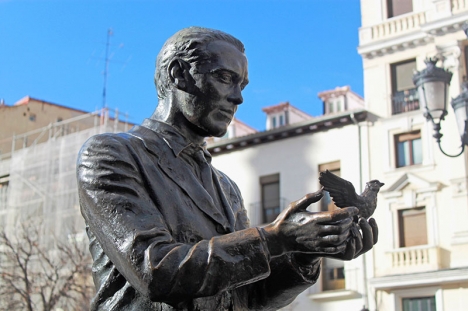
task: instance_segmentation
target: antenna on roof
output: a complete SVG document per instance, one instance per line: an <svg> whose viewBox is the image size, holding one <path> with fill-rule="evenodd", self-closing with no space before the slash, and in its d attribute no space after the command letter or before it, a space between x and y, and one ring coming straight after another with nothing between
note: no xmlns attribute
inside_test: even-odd
<svg viewBox="0 0 468 311"><path fill-rule="evenodd" d="M111 44L111 36L114 35L112 27L107 30L107 34L105 46L105 57L103 58L99 57L95 58L99 60L104 60L104 68L103 75L104 77L102 95L102 109L107 108L107 87L109 72L109 65L112 61L112 63L123 63L125 66L129 59L125 62L113 60L114 52L109 48L115 44ZM124 43L118 44L118 49L123 48Z"/></svg>
<svg viewBox="0 0 468 311"><path fill-rule="evenodd" d="M102 108L107 108L106 96L107 82L108 74L109 60L110 62L109 54L110 38L113 34L113 32L112 28L109 28L107 32L106 48L105 61L105 66L103 74L104 76L104 80L102 98Z"/></svg>

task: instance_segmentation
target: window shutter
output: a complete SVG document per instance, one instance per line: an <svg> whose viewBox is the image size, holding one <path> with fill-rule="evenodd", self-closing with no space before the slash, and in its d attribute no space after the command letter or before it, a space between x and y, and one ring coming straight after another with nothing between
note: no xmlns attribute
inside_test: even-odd
<svg viewBox="0 0 468 311"><path fill-rule="evenodd" d="M400 224L400 247L408 247L427 244L427 233L426 212L425 208L419 208L413 209L403 210L399 212Z"/></svg>

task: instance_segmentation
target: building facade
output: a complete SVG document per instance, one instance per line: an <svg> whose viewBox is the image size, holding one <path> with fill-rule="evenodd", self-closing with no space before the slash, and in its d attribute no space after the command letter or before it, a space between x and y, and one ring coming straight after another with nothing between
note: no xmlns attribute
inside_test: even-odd
<svg viewBox="0 0 468 311"><path fill-rule="evenodd" d="M369 168L367 178L378 179L386 184L381 190L377 211L374 215L379 225L379 242L368 257L369 309L381 311L429 311L466 310L468 305L468 236L467 153L457 158L449 158L441 153L433 136L432 124L426 121L419 103L419 97L412 81L414 71L425 68L424 59L436 57L440 59L439 65L450 70L453 74L449 92L452 98L460 94L460 85L467 73L468 41L460 26L468 20L468 2L463 0L361 0L362 26L359 30L360 42L358 50L363 59L364 81L364 96L367 110L379 117L369 129ZM456 154L460 145L460 139L453 111L450 106L448 115L442 123L442 147L447 153Z"/></svg>

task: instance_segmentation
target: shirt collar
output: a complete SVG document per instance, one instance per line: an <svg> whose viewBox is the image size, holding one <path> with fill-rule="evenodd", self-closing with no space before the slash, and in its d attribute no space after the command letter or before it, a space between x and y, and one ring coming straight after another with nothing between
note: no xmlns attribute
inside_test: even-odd
<svg viewBox="0 0 468 311"><path fill-rule="evenodd" d="M166 143L171 149L177 158L183 150L190 146L192 146L200 148L207 152L206 149L206 142L203 142L203 144L198 146L183 136L177 129L170 125L161 121L154 120L148 118L143 121L142 126L154 131L161 135Z"/></svg>

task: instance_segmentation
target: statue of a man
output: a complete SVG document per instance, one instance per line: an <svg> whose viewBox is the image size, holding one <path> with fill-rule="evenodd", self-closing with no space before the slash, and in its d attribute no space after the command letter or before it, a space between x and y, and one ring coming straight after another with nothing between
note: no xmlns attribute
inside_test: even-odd
<svg viewBox="0 0 468 311"><path fill-rule="evenodd" d="M369 250L377 240L377 229L375 221L360 220L358 224L352 221L358 210L352 206L332 212L310 213L305 208L321 198L321 191L310 194L288 206L274 222L262 228L251 228L238 187L232 180L212 166L204 142L204 137L224 135L239 105L243 102L242 91L248 82L247 61L242 43L230 35L220 31L196 27L180 30L167 40L157 58L155 78L159 102L153 115L126 133L97 135L87 141L79 154L77 171L81 209L86 222L93 262L93 275L97 291L90 310L247 310L276 309L287 305L301 292L316 282L319 274L320 258L324 256L348 261Z"/></svg>

